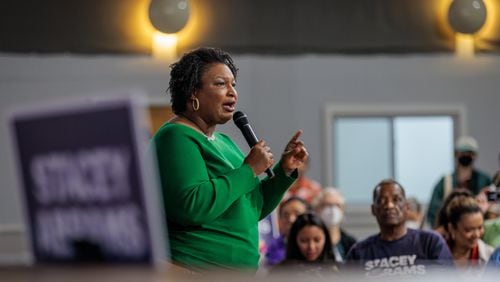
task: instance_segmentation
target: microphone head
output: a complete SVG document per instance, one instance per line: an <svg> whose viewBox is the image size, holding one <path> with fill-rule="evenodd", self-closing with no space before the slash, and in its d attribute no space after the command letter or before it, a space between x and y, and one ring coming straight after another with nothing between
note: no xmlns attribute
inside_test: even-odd
<svg viewBox="0 0 500 282"><path fill-rule="evenodd" d="M243 126L249 124L247 116L242 112L240 111L238 111L233 114L233 120L236 125L238 128L242 128Z"/></svg>

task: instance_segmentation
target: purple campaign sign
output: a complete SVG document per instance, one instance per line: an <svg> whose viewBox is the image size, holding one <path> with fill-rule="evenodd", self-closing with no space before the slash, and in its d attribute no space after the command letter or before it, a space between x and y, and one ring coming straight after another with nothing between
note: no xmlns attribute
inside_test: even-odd
<svg viewBox="0 0 500 282"><path fill-rule="evenodd" d="M98 102L75 102L16 112L11 116L11 125L17 156L28 233L34 262L107 262L152 263L164 260L166 249L165 244L166 238L161 219L162 210L155 194L158 189L147 174L146 168L150 167L151 160L147 158L147 131L143 127L141 108L137 100L129 97Z"/></svg>

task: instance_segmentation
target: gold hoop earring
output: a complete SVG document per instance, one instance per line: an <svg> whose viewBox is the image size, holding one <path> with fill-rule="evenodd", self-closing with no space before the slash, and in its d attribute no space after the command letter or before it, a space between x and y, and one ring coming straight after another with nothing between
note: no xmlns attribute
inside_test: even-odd
<svg viewBox="0 0 500 282"><path fill-rule="evenodd" d="M199 101L196 97L192 100L192 107L194 111L198 111L200 106Z"/></svg>

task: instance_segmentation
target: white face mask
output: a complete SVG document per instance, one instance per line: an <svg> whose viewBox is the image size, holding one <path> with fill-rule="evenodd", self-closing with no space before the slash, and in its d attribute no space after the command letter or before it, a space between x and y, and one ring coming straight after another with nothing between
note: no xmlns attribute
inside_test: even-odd
<svg viewBox="0 0 500 282"><path fill-rule="evenodd" d="M337 206L330 206L323 208L321 212L321 217L324 222L328 227L332 226L336 226L340 224L343 218L343 211Z"/></svg>

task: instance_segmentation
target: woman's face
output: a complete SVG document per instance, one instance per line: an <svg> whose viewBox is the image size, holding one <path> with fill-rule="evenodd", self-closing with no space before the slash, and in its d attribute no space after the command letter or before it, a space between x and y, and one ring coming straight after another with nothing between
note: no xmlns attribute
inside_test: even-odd
<svg viewBox="0 0 500 282"><path fill-rule="evenodd" d="M301 253L305 257L307 261L315 261L321 254L325 245L325 236L323 230L317 226L310 225L312 226L306 226L300 230L297 236L297 244Z"/></svg>
<svg viewBox="0 0 500 282"><path fill-rule="evenodd" d="M476 246L479 240L482 236L484 232L483 221L483 215L479 212L475 213L470 213L462 215L455 229L452 225L451 229L455 244L462 247L467 248L472 248Z"/></svg>
<svg viewBox="0 0 500 282"><path fill-rule="evenodd" d="M280 234L286 237L290 230L291 226L295 221L298 216L306 212L307 208L303 203L297 200L292 200L285 205L281 207L279 213L278 222Z"/></svg>
<svg viewBox="0 0 500 282"><path fill-rule="evenodd" d="M229 67L221 63L218 63L209 65L202 75L202 87L196 91L195 95L199 100L200 107L196 113L209 125L223 124L231 119L237 102L237 95L235 79Z"/></svg>

